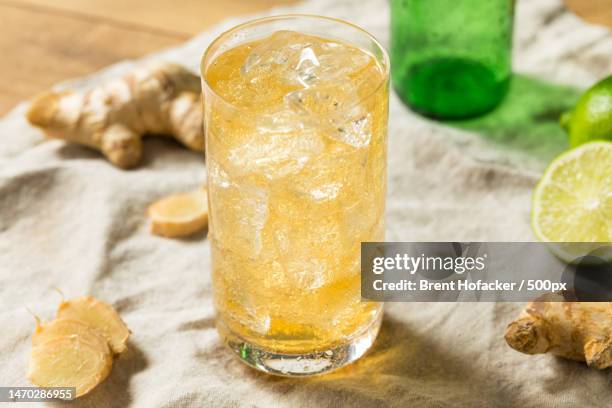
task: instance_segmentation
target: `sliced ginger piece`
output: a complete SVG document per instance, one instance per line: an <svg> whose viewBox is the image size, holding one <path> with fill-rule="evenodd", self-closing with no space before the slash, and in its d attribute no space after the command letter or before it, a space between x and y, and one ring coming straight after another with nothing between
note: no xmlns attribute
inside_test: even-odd
<svg viewBox="0 0 612 408"><path fill-rule="evenodd" d="M74 335L88 343L94 345L100 349L110 353L109 345L105 336L97 329L80 320L68 318L60 318L49 322L41 323L37 318L37 325L32 337L32 346L35 347L52 340L62 337Z"/></svg>
<svg viewBox="0 0 612 408"><path fill-rule="evenodd" d="M57 319L76 319L97 330L106 338L113 353L120 353L126 350L127 346L127 342L130 332L128 328L113 308L109 305L91 296L82 296L67 301L63 301L59 306L56 314Z"/></svg>
<svg viewBox="0 0 612 408"><path fill-rule="evenodd" d="M110 372L112 365L112 356L108 349L101 348L98 344L91 343L78 335L70 335L55 338L33 347L29 362L28 379L34 384L40 387L76 387L76 397L86 394L106 378Z"/></svg>
<svg viewBox="0 0 612 408"><path fill-rule="evenodd" d="M188 236L200 231L207 227L208 223L208 217L207 194L206 189L202 188L191 192L171 195L161 199L152 204L148 209L148 214L151 219L151 232L156 235L173 238Z"/></svg>

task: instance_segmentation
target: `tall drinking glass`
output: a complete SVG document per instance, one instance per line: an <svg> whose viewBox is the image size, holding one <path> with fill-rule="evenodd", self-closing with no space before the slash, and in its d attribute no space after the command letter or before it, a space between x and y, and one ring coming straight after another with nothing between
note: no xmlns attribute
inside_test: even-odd
<svg viewBox="0 0 612 408"><path fill-rule="evenodd" d="M511 58L514 0L391 0L392 11L391 18L392 31L391 52L393 85L400 97L416 111L435 118L454 119L476 116L485 113L495 107L506 95L511 75Z"/></svg>
<svg viewBox="0 0 612 408"><path fill-rule="evenodd" d="M204 95L213 284L218 329L228 346L246 363L268 373L299 376L325 372L357 359L370 347L380 328L382 304L360 300L360 242L384 240L384 220L386 181L386 142L388 107L388 57L379 43L362 29L338 20L314 16L290 15L257 20L239 26L217 37L204 55L201 67Z"/></svg>

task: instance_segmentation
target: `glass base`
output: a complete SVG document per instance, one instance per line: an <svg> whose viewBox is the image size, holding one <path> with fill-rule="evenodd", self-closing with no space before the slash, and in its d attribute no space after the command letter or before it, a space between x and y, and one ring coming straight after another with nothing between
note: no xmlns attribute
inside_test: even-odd
<svg viewBox="0 0 612 408"><path fill-rule="evenodd" d="M361 332L350 341L344 344L329 349L303 354L289 354L272 351L247 342L238 337L231 334L225 336L225 343L239 358L244 363L254 368L267 373L280 376L293 377L311 376L326 373L351 363L364 355L374 342L380 329L383 314L381 309L376 319L368 328Z"/></svg>

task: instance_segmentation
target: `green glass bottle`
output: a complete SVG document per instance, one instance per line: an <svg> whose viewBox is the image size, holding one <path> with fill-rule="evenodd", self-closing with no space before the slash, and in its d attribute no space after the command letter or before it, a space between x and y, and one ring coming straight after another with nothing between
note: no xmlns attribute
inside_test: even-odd
<svg viewBox="0 0 612 408"><path fill-rule="evenodd" d="M507 91L511 75L511 64L514 0L391 0L392 10L391 20L392 30L391 46L392 82L399 96L416 111L427 116L440 119L457 119L478 116L491 110L502 100Z"/></svg>

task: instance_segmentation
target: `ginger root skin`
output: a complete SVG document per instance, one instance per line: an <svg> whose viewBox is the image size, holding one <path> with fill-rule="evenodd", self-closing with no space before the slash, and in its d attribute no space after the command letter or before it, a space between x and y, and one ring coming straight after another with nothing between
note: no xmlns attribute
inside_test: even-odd
<svg viewBox="0 0 612 408"><path fill-rule="evenodd" d="M47 137L60 139L84 145L100 151L115 165L125 169L135 167L140 161L142 154L142 137L147 134L170 135L190 149L197 151L204 151L204 138L202 114L200 78L181 66L169 63L158 63L138 68L124 76L83 93L67 92L45 92L34 98L27 113L27 119L33 125L42 129Z"/></svg>
<svg viewBox="0 0 612 408"><path fill-rule="evenodd" d="M545 295L527 305L522 312L518 319L508 325L505 335L505 339L509 346L518 351L528 354L536 354L549 353L568 359L585 362L590 367L598 369L604 369L612 366L612 302L573 302L565 301L563 294L556 293Z"/></svg>

